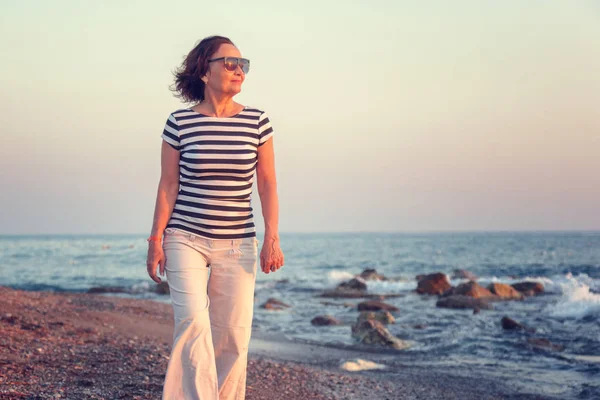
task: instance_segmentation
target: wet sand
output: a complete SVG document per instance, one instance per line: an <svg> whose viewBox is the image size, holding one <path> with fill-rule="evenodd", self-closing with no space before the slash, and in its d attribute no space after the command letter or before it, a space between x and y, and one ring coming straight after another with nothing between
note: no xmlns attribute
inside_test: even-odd
<svg viewBox="0 0 600 400"><path fill-rule="evenodd" d="M171 305L149 300L133 299L93 294L19 291L0 286L0 399L160 399L172 338L173 326ZM402 369L347 372L339 368L340 361L369 357L362 352L297 343L258 332L252 336L247 384L247 400L270 399L302 400L345 399L550 399L541 396L519 393L497 380L471 377L449 371L434 371L415 366L403 365Z"/></svg>

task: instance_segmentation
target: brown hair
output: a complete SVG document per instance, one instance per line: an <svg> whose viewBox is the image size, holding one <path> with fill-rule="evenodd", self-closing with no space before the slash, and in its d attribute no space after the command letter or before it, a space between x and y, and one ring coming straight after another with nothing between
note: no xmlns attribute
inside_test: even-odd
<svg viewBox="0 0 600 400"><path fill-rule="evenodd" d="M175 79L174 88L170 87L175 96L187 103L200 102L204 100L204 94L205 84L201 79L208 70L208 61L211 57L219 48L223 44L228 44L235 45L229 38L221 36L210 36L201 40L188 54L180 66L174 73Z"/></svg>

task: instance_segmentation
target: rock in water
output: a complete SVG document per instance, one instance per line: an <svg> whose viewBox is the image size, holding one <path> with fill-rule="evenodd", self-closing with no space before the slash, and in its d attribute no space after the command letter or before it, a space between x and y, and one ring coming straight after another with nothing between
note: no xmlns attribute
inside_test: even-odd
<svg viewBox="0 0 600 400"><path fill-rule="evenodd" d="M452 287L450 284L446 275L442 273L434 273L422 277L418 282L418 286L416 290L418 294L434 294L441 295Z"/></svg>
<svg viewBox="0 0 600 400"><path fill-rule="evenodd" d="M520 282L512 285L512 287L526 296L533 296L544 292L544 285L538 282Z"/></svg>
<svg viewBox="0 0 600 400"><path fill-rule="evenodd" d="M373 320L364 320L356 323L352 328L352 336L357 339L360 343L372 345L376 345L394 348L397 349L403 349L408 347L408 344L390 333L381 322Z"/></svg>
<svg viewBox="0 0 600 400"><path fill-rule="evenodd" d="M454 288L452 288L445 292L442 296L458 295L471 297L476 298L493 297L494 295L487 289L481 286L475 281L471 281L461 284Z"/></svg>
<svg viewBox="0 0 600 400"><path fill-rule="evenodd" d="M367 290L367 286L365 282L362 278L358 277L350 280L351 281L344 282L338 285L337 287L338 291L339 289L348 290L346 289L355 290L365 291Z"/></svg>
<svg viewBox="0 0 600 400"><path fill-rule="evenodd" d="M436 304L437 307L445 308L464 309L493 309L493 306L484 298L474 298L469 296L457 295L450 295L452 296L443 297L438 300Z"/></svg>
<svg viewBox="0 0 600 400"><path fill-rule="evenodd" d="M514 320L508 317L504 316L501 321L502 328L505 330L522 330L532 333L536 332L534 328L530 328L517 322Z"/></svg>
<svg viewBox="0 0 600 400"><path fill-rule="evenodd" d="M501 283L491 283L488 287L488 289L492 294L496 295L505 300L516 299L523 299L523 294L518 291L513 287L509 285Z"/></svg>
<svg viewBox="0 0 600 400"><path fill-rule="evenodd" d="M466 279L475 281L477 278L474 274L466 270L462 269L456 269L455 271L454 269L451 279Z"/></svg>
<svg viewBox="0 0 600 400"><path fill-rule="evenodd" d="M320 315L322 316L317 316L312 319L311 322L312 325L320 326L337 325L341 325L340 321L329 315Z"/></svg>
<svg viewBox="0 0 600 400"><path fill-rule="evenodd" d="M272 310L282 310L286 308L289 308L290 306L286 304L281 301L274 298L269 298L261 307L265 309Z"/></svg>
<svg viewBox="0 0 600 400"><path fill-rule="evenodd" d="M378 274L376 270L374 269L365 269L362 273L361 271L360 278L361 278L366 281L373 280L380 281L384 281L388 279L383 275L379 274Z"/></svg>
<svg viewBox="0 0 600 400"><path fill-rule="evenodd" d="M365 311L361 312L358 318L358 321L369 320L375 320L387 325L388 324L395 324L395 319L392 314L388 311L383 311L376 311L378 312L370 311Z"/></svg>
<svg viewBox="0 0 600 400"><path fill-rule="evenodd" d="M564 346L551 343L549 340L542 338L529 338L526 342L535 348L557 351L562 351L564 350Z"/></svg>
<svg viewBox="0 0 600 400"><path fill-rule="evenodd" d="M400 311L397 307L380 301L372 300L364 301L358 304L357 307L358 311L379 311L383 310L388 311Z"/></svg>
<svg viewBox="0 0 600 400"><path fill-rule="evenodd" d="M166 295L170 294L170 291L168 283L163 281L157 284L155 289L156 293Z"/></svg>

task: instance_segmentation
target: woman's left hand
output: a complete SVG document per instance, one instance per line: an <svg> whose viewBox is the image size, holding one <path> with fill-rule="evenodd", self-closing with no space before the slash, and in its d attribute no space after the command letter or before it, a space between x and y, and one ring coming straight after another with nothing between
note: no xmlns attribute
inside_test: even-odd
<svg viewBox="0 0 600 400"><path fill-rule="evenodd" d="M271 272L275 272L284 265L284 255L280 247L280 242L279 237L265 237L260 256L260 262L262 271L267 274Z"/></svg>

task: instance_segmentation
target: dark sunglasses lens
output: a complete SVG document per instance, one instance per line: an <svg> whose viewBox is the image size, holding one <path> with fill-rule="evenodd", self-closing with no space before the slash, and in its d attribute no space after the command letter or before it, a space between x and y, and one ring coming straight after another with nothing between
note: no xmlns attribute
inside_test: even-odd
<svg viewBox="0 0 600 400"><path fill-rule="evenodd" d="M241 59L240 61L240 65L242 69L242 70L246 75L249 71L249 66L250 68L249 60L245 59Z"/></svg>
<svg viewBox="0 0 600 400"><path fill-rule="evenodd" d="M225 69L232 72L236 70L237 68L237 63L238 65L237 59L233 58L226 58L225 57L224 62Z"/></svg>

